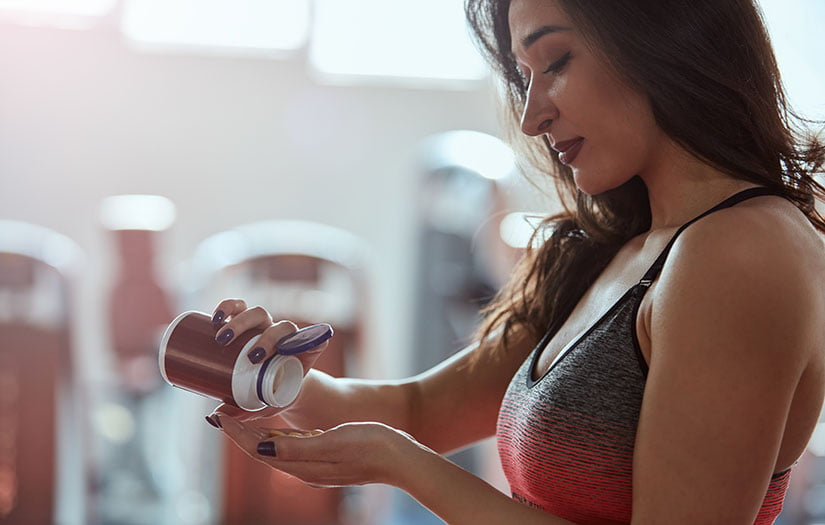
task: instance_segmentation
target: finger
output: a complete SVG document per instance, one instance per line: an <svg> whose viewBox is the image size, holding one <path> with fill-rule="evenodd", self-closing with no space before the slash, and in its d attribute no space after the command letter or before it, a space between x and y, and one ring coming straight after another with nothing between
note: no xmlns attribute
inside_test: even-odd
<svg viewBox="0 0 825 525"><path fill-rule="evenodd" d="M285 436L294 437L311 437L322 434L323 430L318 429L310 430L302 430L289 428L287 429L268 429L268 434L267 434L269 438Z"/></svg>
<svg viewBox="0 0 825 525"><path fill-rule="evenodd" d="M248 352L248 357L251 363L256 364L263 361L276 353L275 346L278 341L284 337L296 332L298 329L296 325L290 321L282 320L276 323L272 323L270 318L269 326L264 330L253 349Z"/></svg>
<svg viewBox="0 0 825 525"><path fill-rule="evenodd" d="M286 460L280 457L261 453L260 449L258 460L279 471L296 478L308 485L319 488L359 485L380 481L375 477L358 466L342 462L313 459L299 460Z"/></svg>
<svg viewBox="0 0 825 525"><path fill-rule="evenodd" d="M223 300L214 308L212 318L212 324L217 327L222 325L224 321L234 315L243 311L247 308L246 302L240 299L231 298Z"/></svg>
<svg viewBox="0 0 825 525"><path fill-rule="evenodd" d="M218 343L225 345L229 344L240 334L250 329L255 328L264 329L272 324L272 317L266 309L260 306L255 306L234 314L230 318L217 332L215 338Z"/></svg>
<svg viewBox="0 0 825 525"><path fill-rule="evenodd" d="M276 353L286 355L295 355L301 360L305 374L312 368L325 349L328 347L330 338L332 337L334 332L331 326L326 323L320 323L308 326L302 328L296 332L280 340L276 344Z"/></svg>
<svg viewBox="0 0 825 525"><path fill-rule="evenodd" d="M307 430L292 428L267 428L249 424L252 419L244 421L243 417L257 416L259 412L249 412L229 404L222 404L206 418L212 418L212 423L222 428L222 417L226 420L232 419L239 423L239 428L244 431L251 431L258 435L263 436L262 439L284 436L293 437L313 437L321 434L325 431L318 429Z"/></svg>
<svg viewBox="0 0 825 525"><path fill-rule="evenodd" d="M370 479L362 479L349 473L346 469L335 463L303 461L295 462L281 461L275 458L265 458L260 460L269 466L298 479L308 485L317 488L323 488L360 485L373 481Z"/></svg>
<svg viewBox="0 0 825 525"><path fill-rule="evenodd" d="M219 425L224 434L253 459L260 460L261 458L257 453L258 443L268 438L270 431L255 426L246 424L231 416L224 412L216 412L211 416L216 418Z"/></svg>
<svg viewBox="0 0 825 525"><path fill-rule="evenodd" d="M214 426L220 427L220 413L246 423L260 420L277 415L271 411L260 410L252 412L244 410L234 405L228 404L221 404L207 417L207 421ZM283 409L276 409L280 411Z"/></svg>
<svg viewBox="0 0 825 525"><path fill-rule="evenodd" d="M218 415L222 414L227 415L234 418L239 419L243 418L247 414L254 414L254 413L246 411L236 406L227 403L223 403L216 408L212 413Z"/></svg>
<svg viewBox="0 0 825 525"><path fill-rule="evenodd" d="M324 432L306 431L291 429L287 429L285 433L279 430L269 430L267 437L259 441L254 448L258 456L274 457L281 461L294 462L339 462L341 453L339 441L327 436Z"/></svg>
<svg viewBox="0 0 825 525"><path fill-rule="evenodd" d="M329 340L315 348L297 355L304 368L304 376L312 368L323 353L323 352L329 345Z"/></svg>
<svg viewBox="0 0 825 525"><path fill-rule="evenodd" d="M304 448L301 444L323 439L324 433L319 431L298 431L294 429L264 429L244 424L225 413L217 413L221 419L223 433L248 455L254 459L314 486L340 486L367 483L373 481L371 477L362 475L353 475L351 471L333 459L324 459L335 454L335 440L328 444L316 445ZM286 432L287 436L268 436ZM302 436L289 436L290 433L300 433ZM276 453L279 445L282 453Z"/></svg>

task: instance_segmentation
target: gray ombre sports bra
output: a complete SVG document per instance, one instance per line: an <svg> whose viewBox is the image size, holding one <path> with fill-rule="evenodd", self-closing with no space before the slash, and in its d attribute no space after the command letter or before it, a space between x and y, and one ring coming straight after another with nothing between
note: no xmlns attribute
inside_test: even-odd
<svg viewBox="0 0 825 525"><path fill-rule="evenodd" d="M517 371L505 395L499 414L497 432L499 454L514 498L526 504L581 525L630 523L632 511L632 467L635 439L648 370L635 331L637 314L644 295L658 276L677 237L691 224L709 214L754 197L777 194L765 188L752 188L736 194L682 226L640 281L632 287L582 335L560 355L539 379L531 379L538 356L560 327L564 318L555 323ZM771 525L781 511L790 476L790 469L772 477L755 525Z"/></svg>

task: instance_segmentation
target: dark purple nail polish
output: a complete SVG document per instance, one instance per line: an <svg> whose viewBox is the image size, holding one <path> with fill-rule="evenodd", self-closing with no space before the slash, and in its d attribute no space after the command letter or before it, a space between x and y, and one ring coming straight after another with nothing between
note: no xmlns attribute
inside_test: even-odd
<svg viewBox="0 0 825 525"><path fill-rule="evenodd" d="M253 349L253 350L249 352L247 356L250 362L254 364L258 363L265 357L266 353L265 349L262 347L257 347Z"/></svg>
<svg viewBox="0 0 825 525"><path fill-rule="evenodd" d="M226 316L225 312L222 310L218 310L214 315L211 322L215 326L220 326L224 320Z"/></svg>
<svg viewBox="0 0 825 525"><path fill-rule="evenodd" d="M216 413L212 415L204 417L208 423L214 427L218 429L222 428L220 421Z"/></svg>
<svg viewBox="0 0 825 525"><path fill-rule="evenodd" d="M276 457L275 443L270 441L265 441L259 443L257 447L257 451L259 455L266 456Z"/></svg>
<svg viewBox="0 0 825 525"><path fill-rule="evenodd" d="M226 329L216 336L216 341L220 344L224 345L228 344L233 337L234 337L234 333L232 329Z"/></svg>

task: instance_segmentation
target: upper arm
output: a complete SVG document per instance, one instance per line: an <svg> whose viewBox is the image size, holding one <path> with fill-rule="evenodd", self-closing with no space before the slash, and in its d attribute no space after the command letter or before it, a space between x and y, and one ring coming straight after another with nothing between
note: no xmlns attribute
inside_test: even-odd
<svg viewBox="0 0 825 525"><path fill-rule="evenodd" d="M638 428L634 462L634 522L647 523L668 515L671 523L752 523L763 500L778 455L791 402L810 351L815 308L795 253L798 245L777 236L770 229L759 226L752 232L722 218L688 228L677 243L653 293L649 329L651 352L649 372Z"/></svg>
<svg viewBox="0 0 825 525"><path fill-rule="evenodd" d="M474 345L465 349L438 365L408 381L406 386L411 389L411 419L409 432L418 440L439 452L448 452L490 436L495 432L497 418L503 396L514 374L532 348L531 342L519 334L512 334L507 350L492 348L481 349Z"/></svg>

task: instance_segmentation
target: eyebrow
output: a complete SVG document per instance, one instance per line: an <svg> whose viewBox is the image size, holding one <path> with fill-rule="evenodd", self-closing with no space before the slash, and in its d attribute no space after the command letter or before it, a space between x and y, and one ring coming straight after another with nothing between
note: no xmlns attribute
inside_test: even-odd
<svg viewBox="0 0 825 525"><path fill-rule="evenodd" d="M554 25L545 25L530 33L521 40L521 47L526 50L528 48L545 35L558 32L571 30L569 29L571 28Z"/></svg>

